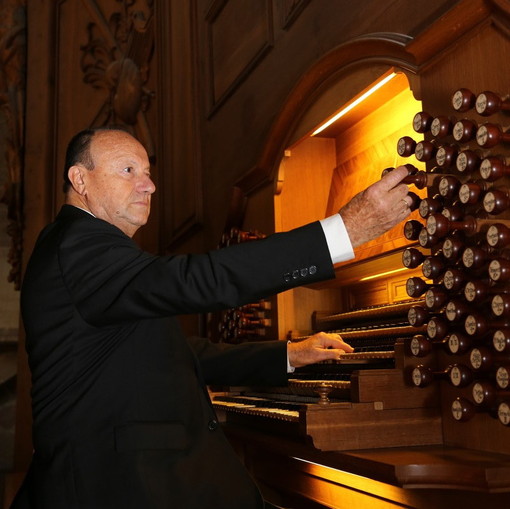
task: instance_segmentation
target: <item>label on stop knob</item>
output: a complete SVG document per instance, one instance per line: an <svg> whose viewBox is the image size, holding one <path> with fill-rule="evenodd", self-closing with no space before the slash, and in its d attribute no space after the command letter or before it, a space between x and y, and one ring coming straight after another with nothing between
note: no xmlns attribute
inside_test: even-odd
<svg viewBox="0 0 510 509"><path fill-rule="evenodd" d="M497 260L493 260L489 265L489 270L488 268L489 276L490 278L495 281L499 280L499 279L501 275L501 265L499 261Z"/></svg>
<svg viewBox="0 0 510 509"><path fill-rule="evenodd" d="M456 400L452 403L451 409L452 415L455 420L459 421L462 419L463 415L463 410L460 401Z"/></svg>
<svg viewBox="0 0 510 509"><path fill-rule="evenodd" d="M421 130L422 124L422 114L420 113L416 113L413 119L413 129L418 132Z"/></svg>
<svg viewBox="0 0 510 509"><path fill-rule="evenodd" d="M429 239L428 236L429 235L426 228L423 228L420 232L418 236L418 241L421 247L427 247Z"/></svg>
<svg viewBox="0 0 510 509"><path fill-rule="evenodd" d="M427 202L422 200L419 205L418 209L420 216L424 218L428 216L429 212L429 207L427 203Z"/></svg>
<svg viewBox="0 0 510 509"><path fill-rule="evenodd" d="M422 383L422 376L420 370L417 368L415 368L412 373L412 381L415 386L419 387Z"/></svg>
<svg viewBox="0 0 510 509"><path fill-rule="evenodd" d="M440 134L441 126L441 120L438 118L434 118L431 124L430 130L431 130L432 135L436 137Z"/></svg>
<svg viewBox="0 0 510 509"><path fill-rule="evenodd" d="M481 126L477 131L476 136L476 140L479 146L485 146L488 140L489 134L487 129L485 126Z"/></svg>
<svg viewBox="0 0 510 509"><path fill-rule="evenodd" d="M484 402L485 396L485 392L482 385L478 382L473 385L472 389L472 393L473 399L476 403L480 405Z"/></svg>
<svg viewBox="0 0 510 509"><path fill-rule="evenodd" d="M410 308L408 312L408 322L412 325L414 326L417 320L417 314L416 309L412 308Z"/></svg>
<svg viewBox="0 0 510 509"><path fill-rule="evenodd" d="M491 303L491 307L492 311L496 316L500 316L504 313L505 309L504 303L503 299L501 295L496 295L492 298Z"/></svg>
<svg viewBox="0 0 510 509"><path fill-rule="evenodd" d="M418 160L422 160L422 159L424 155L424 146L422 142L420 142L416 145L415 150L415 155Z"/></svg>
<svg viewBox="0 0 510 509"><path fill-rule="evenodd" d="M418 339L413 337L410 344L410 348L411 352L414 356L418 356L420 353L420 343ZM421 377L420 375L420 379L421 381Z"/></svg>
<svg viewBox="0 0 510 509"><path fill-rule="evenodd" d="M480 368L482 364L482 355L479 349L475 348L471 351L470 356L470 360L471 366L475 369L480 369Z"/></svg>
<svg viewBox="0 0 510 509"><path fill-rule="evenodd" d="M452 354L456 354L459 350L459 341L458 336L454 333L449 336L448 341L448 347L450 351Z"/></svg>
<svg viewBox="0 0 510 509"><path fill-rule="evenodd" d="M493 213L496 203L496 199L493 192L489 191L490 192L487 192L483 199L483 206L485 211L489 213ZM487 237L488 239L488 235L487 233Z"/></svg>
<svg viewBox="0 0 510 509"><path fill-rule="evenodd" d="M433 308L435 304L435 299L434 292L430 291L432 290L427 290L426 294L425 295L425 303L428 308Z"/></svg>
<svg viewBox="0 0 510 509"><path fill-rule="evenodd" d="M406 150L406 140L402 138L398 140L397 147L397 151L400 156L402 156L405 154Z"/></svg>
<svg viewBox="0 0 510 509"><path fill-rule="evenodd" d="M462 255L462 261L463 263L466 268L470 268L473 266L474 260L474 253L472 249L472 248L467 247L464 251Z"/></svg>
<svg viewBox="0 0 510 509"><path fill-rule="evenodd" d="M505 404L504 402L499 405L498 410L498 417L501 423L505 425L509 425L510 423L510 407L506 402Z"/></svg>
<svg viewBox="0 0 510 509"><path fill-rule="evenodd" d="M486 94L482 93L481 93L477 96L475 106L477 113L482 115L485 111L487 107L487 98Z"/></svg>
<svg viewBox="0 0 510 509"><path fill-rule="evenodd" d="M491 225L487 231L486 236L487 241L490 246L493 247L497 245L499 238L499 234L498 229L495 225Z"/></svg>
<svg viewBox="0 0 510 509"><path fill-rule="evenodd" d="M426 227L427 232L431 235L434 235L436 232L437 226L437 222L435 217L434 216L430 216L427 220Z"/></svg>
<svg viewBox="0 0 510 509"><path fill-rule="evenodd" d="M466 285L464 289L464 295L467 301L472 302L475 300L476 296L475 284L474 283L470 281Z"/></svg>
<svg viewBox="0 0 510 509"><path fill-rule="evenodd" d="M466 318L465 323L465 328L466 332L470 335L474 335L476 331L477 326L475 317L471 315L470 315Z"/></svg>
<svg viewBox="0 0 510 509"><path fill-rule="evenodd" d="M431 263L432 263L430 259L425 259L422 266L422 271L423 275L427 278L430 278L432 272L432 268Z"/></svg>
<svg viewBox="0 0 510 509"><path fill-rule="evenodd" d="M464 172L466 169L468 165L468 158L466 154L464 153L460 153L457 158L456 161L456 167L460 172Z"/></svg>
<svg viewBox="0 0 510 509"><path fill-rule="evenodd" d="M496 372L496 382L498 386L502 389L507 389L509 385L509 374L508 370L504 367L499 367Z"/></svg>
<svg viewBox="0 0 510 509"><path fill-rule="evenodd" d="M460 370L457 366L453 366L450 372L450 379L451 383L455 386L459 386L461 383L462 378Z"/></svg>
<svg viewBox="0 0 510 509"><path fill-rule="evenodd" d="M504 351L506 347L506 339L505 335L502 330L498 330L494 333L493 338L493 345L496 351L500 352L504 352Z"/></svg>
<svg viewBox="0 0 510 509"><path fill-rule="evenodd" d="M437 152L436 155L436 161L439 166L443 166L445 164L446 160L446 151L444 147L440 147Z"/></svg>
<svg viewBox="0 0 510 509"><path fill-rule="evenodd" d="M458 90L453 94L452 99L452 104L453 108L457 111L461 109L463 105L464 99L462 90Z"/></svg>
<svg viewBox="0 0 510 509"><path fill-rule="evenodd" d="M449 183L447 179L443 178L441 178L438 188L439 190L439 194L444 197L448 196L449 190Z"/></svg>
<svg viewBox="0 0 510 509"><path fill-rule="evenodd" d="M456 122L453 128L452 132L453 136L456 141L460 141L463 137L464 131L464 127L461 121L457 122Z"/></svg>
<svg viewBox="0 0 510 509"><path fill-rule="evenodd" d="M457 307L455 303L451 301L447 303L447 304L445 312L446 316L449 321L454 321L456 317L457 313Z"/></svg>
<svg viewBox="0 0 510 509"><path fill-rule="evenodd" d="M470 189L468 185L467 184L463 184L460 188L459 193L458 193L460 201L464 204L468 203L470 198Z"/></svg>
<svg viewBox="0 0 510 509"><path fill-rule="evenodd" d="M427 324L427 332L428 336L432 339L435 338L435 337L437 333L437 325L434 319L431 319Z"/></svg>
<svg viewBox="0 0 510 509"><path fill-rule="evenodd" d="M443 278L443 283L444 287L448 290L452 289L455 282L454 276L451 270L447 270L444 275Z"/></svg>
<svg viewBox="0 0 510 509"><path fill-rule="evenodd" d="M449 259L453 257L454 252L453 254L454 247L453 243L451 239L446 239L442 247L444 256Z"/></svg>
<svg viewBox="0 0 510 509"><path fill-rule="evenodd" d="M481 163L479 169L481 175L483 179L487 179L490 177L492 168L491 161L488 159L484 159Z"/></svg>

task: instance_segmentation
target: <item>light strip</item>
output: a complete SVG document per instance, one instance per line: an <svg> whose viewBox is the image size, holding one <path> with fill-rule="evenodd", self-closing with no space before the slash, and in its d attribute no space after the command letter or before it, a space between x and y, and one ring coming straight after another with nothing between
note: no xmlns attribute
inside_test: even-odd
<svg viewBox="0 0 510 509"><path fill-rule="evenodd" d="M323 468L325 468L331 470L336 470L334 467L328 466L318 463L308 460L298 457L291 456L291 458L300 462L306 463L311 465L316 466ZM352 474L355 475L357 474Z"/></svg>
<svg viewBox="0 0 510 509"><path fill-rule="evenodd" d="M357 474L344 470L340 470L334 467L325 465L299 457L291 456L291 459L310 465L326 469L332 471L339 471L344 474L361 479L366 479L370 481L374 481L373 479Z"/></svg>
<svg viewBox="0 0 510 509"><path fill-rule="evenodd" d="M404 271L406 271L409 269L406 267L402 267L404 268L401 268L385 272L365 277L360 279L359 281L365 281L393 274Z"/></svg>
<svg viewBox="0 0 510 509"><path fill-rule="evenodd" d="M393 72L377 83L355 100L344 108L338 113L331 118L313 132L310 136L315 136L324 130L340 118L350 111L367 98L387 83L397 75Z"/></svg>

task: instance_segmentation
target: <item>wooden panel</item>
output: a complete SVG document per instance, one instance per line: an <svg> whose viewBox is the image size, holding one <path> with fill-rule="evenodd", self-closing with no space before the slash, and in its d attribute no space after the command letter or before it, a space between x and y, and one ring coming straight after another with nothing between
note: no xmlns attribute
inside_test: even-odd
<svg viewBox="0 0 510 509"><path fill-rule="evenodd" d="M377 281L371 284L359 285L352 285L347 289L350 299L350 305L349 309L357 309L367 307L373 305L379 305L389 303L388 289L386 281Z"/></svg>
<svg viewBox="0 0 510 509"><path fill-rule="evenodd" d="M439 391L437 386L431 386L417 392L414 388L406 385L403 372L395 369L376 369L372 370L360 370L354 373L351 379L352 402L366 402L375 401L380 402L381 408L386 409L429 407L437 407L439 399ZM439 440L439 444L443 440Z"/></svg>
<svg viewBox="0 0 510 509"><path fill-rule="evenodd" d="M158 157L162 169L159 185L161 197L161 221L159 229L162 247L167 250L173 250L176 244L197 230L203 223L203 203L201 161L198 115L198 96L195 79L196 72L195 43L191 29L194 13L188 2L166 2L159 2L157 14L160 54L159 63L159 77L160 103L158 123Z"/></svg>
<svg viewBox="0 0 510 509"><path fill-rule="evenodd" d="M279 11L279 15L280 23L281 27L288 30L300 15L306 6L309 4L310 0L281 0L278 2L276 2L276 7Z"/></svg>
<svg viewBox="0 0 510 509"><path fill-rule="evenodd" d="M268 0L216 0L212 5L206 17L208 35L209 79L209 98L211 110L218 107L248 75L271 47L273 43L272 20L272 2Z"/></svg>
<svg viewBox="0 0 510 509"><path fill-rule="evenodd" d="M337 407L340 403L322 407L320 405L310 406L306 414L308 432L312 437L314 447L322 451L335 450L349 450L433 444L438 444L442 443L441 417L437 408L426 407L418 408L392 409L386 410L375 402L367 403L345 404L345 407Z"/></svg>
<svg viewBox="0 0 510 509"><path fill-rule="evenodd" d="M280 164L277 179L277 193L275 197L275 231L284 231L312 221L324 218L327 212L326 208L330 185L336 163L334 140L325 138L308 138L287 150Z"/></svg>
<svg viewBox="0 0 510 509"><path fill-rule="evenodd" d="M406 286L407 278L405 279L393 280L389 282L389 292L390 302L396 302L400 300L408 300L409 296L407 293ZM410 277L412 276L407 276Z"/></svg>

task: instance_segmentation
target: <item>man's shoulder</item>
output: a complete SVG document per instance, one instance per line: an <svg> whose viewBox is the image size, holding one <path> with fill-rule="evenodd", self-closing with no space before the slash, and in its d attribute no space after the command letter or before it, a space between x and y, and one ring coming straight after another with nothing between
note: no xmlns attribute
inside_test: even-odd
<svg viewBox="0 0 510 509"><path fill-rule="evenodd" d="M81 245L89 243L97 243L93 238L103 237L103 244L106 239L110 242L118 243L131 240L123 232L113 225L103 220L97 218L83 209L70 205L63 205L53 222L47 225L40 233L36 247L51 246L62 246L66 244Z"/></svg>
<svg viewBox="0 0 510 509"><path fill-rule="evenodd" d="M88 232L107 233L116 236L125 236L125 234L115 226L108 222L96 217L87 211L72 205L64 204L53 223L64 231L68 232L72 232L77 230L81 232Z"/></svg>

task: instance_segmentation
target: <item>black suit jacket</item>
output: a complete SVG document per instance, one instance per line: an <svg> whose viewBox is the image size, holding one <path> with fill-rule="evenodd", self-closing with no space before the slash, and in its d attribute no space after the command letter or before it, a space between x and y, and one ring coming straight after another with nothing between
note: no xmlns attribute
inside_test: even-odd
<svg viewBox="0 0 510 509"><path fill-rule="evenodd" d="M131 239L114 226L72 206L65 205L54 222L41 233L28 266L22 288L22 307L33 386L34 452L32 466L12 508L77 509L252 509L264 507L260 494L229 445L218 424L206 390L206 384L286 384L286 344L281 341L236 346L218 345L196 338L186 341L173 315L197 313L244 304L292 287L334 276L322 228L317 222L286 234L276 234L266 239L200 255L156 257L140 250Z"/></svg>

